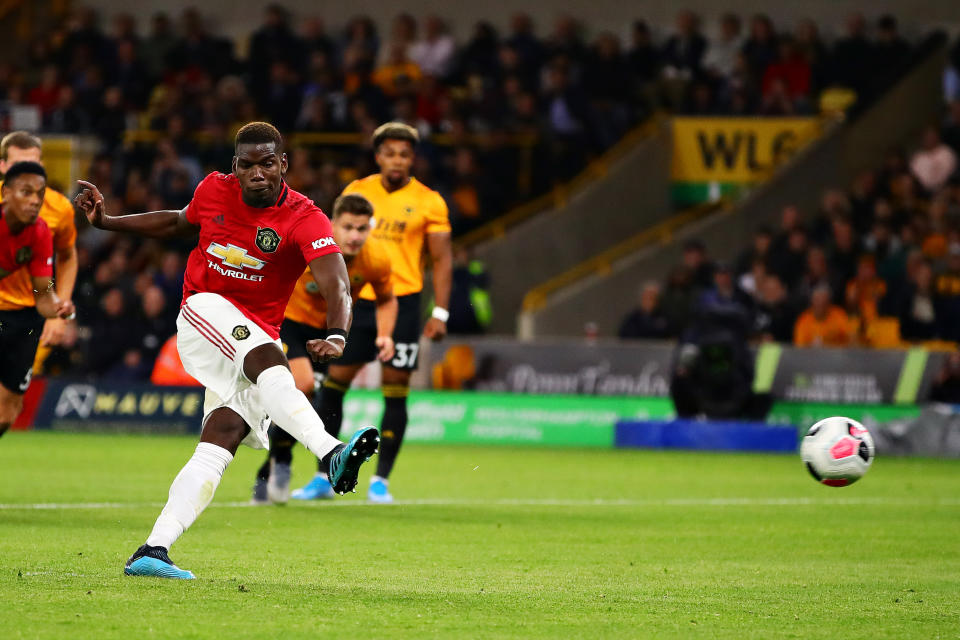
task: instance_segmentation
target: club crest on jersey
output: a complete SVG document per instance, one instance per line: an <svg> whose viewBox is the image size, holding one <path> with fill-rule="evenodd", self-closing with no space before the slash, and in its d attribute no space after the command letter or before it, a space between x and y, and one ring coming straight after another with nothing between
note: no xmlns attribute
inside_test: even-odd
<svg viewBox="0 0 960 640"><path fill-rule="evenodd" d="M258 227L256 238L256 246L265 253L272 253L276 251L281 240L279 234L271 228L262 228Z"/></svg>
<svg viewBox="0 0 960 640"><path fill-rule="evenodd" d="M206 252L221 259L222 264L237 269L246 269L261 270L266 263L259 259L248 254L247 250L241 247L231 244L224 246L215 242L209 245Z"/></svg>
<svg viewBox="0 0 960 640"><path fill-rule="evenodd" d="M309 280L305 285L305 289L308 293L313 294L319 294L319 285L313 280Z"/></svg>
<svg viewBox="0 0 960 640"><path fill-rule="evenodd" d="M238 325L232 329L232 337L237 340L244 340L248 338L251 334L251 333L248 327L244 325Z"/></svg>
<svg viewBox="0 0 960 640"><path fill-rule="evenodd" d="M20 265L28 263L32 259L33 255L32 247L25 246L18 249L15 255L15 260L16 264Z"/></svg>

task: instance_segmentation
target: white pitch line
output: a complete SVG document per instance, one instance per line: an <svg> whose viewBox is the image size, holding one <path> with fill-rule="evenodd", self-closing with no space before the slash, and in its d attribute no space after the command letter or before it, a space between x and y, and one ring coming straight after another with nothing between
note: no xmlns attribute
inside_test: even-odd
<svg viewBox="0 0 960 640"><path fill-rule="evenodd" d="M291 503L312 508L387 506L503 507L519 506L546 507L738 507L771 506L936 506L950 507L960 506L960 499L947 498L926 500L878 498L816 498L790 497L776 498L723 497L717 498L629 499L584 499L580 500L562 499L453 499L446 498L402 500L386 505L369 503L361 500L329 500ZM46 503L0 504L0 510L91 510L163 507L164 502L91 502L87 503ZM213 502L210 507L247 508L257 506L246 502Z"/></svg>

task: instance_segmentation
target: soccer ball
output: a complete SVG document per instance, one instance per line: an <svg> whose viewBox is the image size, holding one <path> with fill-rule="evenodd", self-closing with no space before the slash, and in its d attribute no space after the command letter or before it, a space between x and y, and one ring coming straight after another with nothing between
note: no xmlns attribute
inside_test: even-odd
<svg viewBox="0 0 960 640"><path fill-rule="evenodd" d="M803 438L800 449L801 458L813 478L824 485L835 487L846 486L855 482L869 470L875 455L875 445L869 431L857 421L844 417L829 417L814 424Z"/></svg>

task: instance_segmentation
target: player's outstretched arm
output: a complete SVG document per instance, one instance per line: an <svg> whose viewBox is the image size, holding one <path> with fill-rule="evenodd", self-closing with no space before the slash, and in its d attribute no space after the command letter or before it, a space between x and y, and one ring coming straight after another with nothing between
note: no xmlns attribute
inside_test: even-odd
<svg viewBox="0 0 960 640"><path fill-rule="evenodd" d="M324 361L341 357L347 334L351 325L352 301L349 277L342 254L338 252L328 254L314 259L309 264L312 275L318 286L319 293L327 302L327 326L331 333L342 332L342 339L312 340L307 343L308 351L315 360Z"/></svg>
<svg viewBox="0 0 960 640"><path fill-rule="evenodd" d="M37 311L42 316L46 318L67 318L73 315L75 311L73 303L69 300L61 300L56 293L52 279L48 277L32 277L32 282Z"/></svg>
<svg viewBox="0 0 960 640"><path fill-rule="evenodd" d="M186 217L186 210L164 210L124 216L109 216L105 210L104 198L95 185L86 181L78 180L81 189L74 201L77 207L83 211L91 225L97 228L113 231L130 232L156 238L168 238L195 235L199 230L199 226L189 223Z"/></svg>

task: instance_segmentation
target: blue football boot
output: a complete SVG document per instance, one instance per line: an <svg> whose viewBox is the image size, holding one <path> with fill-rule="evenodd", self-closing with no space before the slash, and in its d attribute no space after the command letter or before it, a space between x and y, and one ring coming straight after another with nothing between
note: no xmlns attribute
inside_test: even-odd
<svg viewBox="0 0 960 640"><path fill-rule="evenodd" d="M181 569L175 565L169 557L167 549L163 547L154 547L143 544L126 562L124 573L129 576L145 576L191 580L195 578L192 572Z"/></svg>
<svg viewBox="0 0 960 640"><path fill-rule="evenodd" d="M291 499L301 500L332 499L335 495L331 484L325 475L317 473L309 483L302 488L294 490L291 495Z"/></svg>
<svg viewBox="0 0 960 640"><path fill-rule="evenodd" d="M335 493L342 494L355 490L359 469L378 449L380 438L377 429L373 427L365 427L358 430L346 445L339 446L330 458L328 478Z"/></svg>

